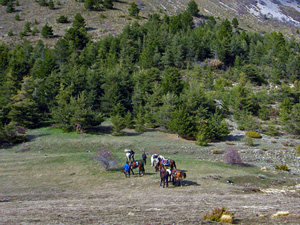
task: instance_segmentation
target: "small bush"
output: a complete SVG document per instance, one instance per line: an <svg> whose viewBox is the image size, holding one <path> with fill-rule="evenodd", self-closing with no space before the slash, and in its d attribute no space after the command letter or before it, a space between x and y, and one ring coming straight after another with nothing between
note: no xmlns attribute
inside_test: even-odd
<svg viewBox="0 0 300 225"><path fill-rule="evenodd" d="M15 17L14 17L16 21L20 21L21 19L20 20L20 15L18 14L16 14Z"/></svg>
<svg viewBox="0 0 300 225"><path fill-rule="evenodd" d="M223 207L220 209L221 208L217 208L213 209L211 213L206 213L203 218L203 220L208 220L216 222L223 222L232 223L233 220L235 216L234 213L232 213L228 211ZM226 222L224 219L220 219L224 216L226 216ZM228 218L230 217L231 219Z"/></svg>
<svg viewBox="0 0 300 225"><path fill-rule="evenodd" d="M13 37L13 33L12 29L10 29L7 34L7 35L11 37L12 35Z"/></svg>
<svg viewBox="0 0 300 225"><path fill-rule="evenodd" d="M254 145L252 137L251 137L247 135L244 137L244 141L245 145L249 146L253 146Z"/></svg>
<svg viewBox="0 0 300 225"><path fill-rule="evenodd" d="M66 16L62 15L60 17L56 19L56 22L59 23L69 23L68 18Z"/></svg>
<svg viewBox="0 0 300 225"><path fill-rule="evenodd" d="M196 144L201 146L205 146L207 145L209 140L208 139L206 134L204 133L199 133L196 138Z"/></svg>
<svg viewBox="0 0 300 225"><path fill-rule="evenodd" d="M224 162L231 165L243 165L243 163L239 154L237 150L238 149L232 148L227 148L229 149L225 152L224 157Z"/></svg>
<svg viewBox="0 0 300 225"><path fill-rule="evenodd" d="M300 145L296 145L298 146L294 146L296 147L294 148L298 155L300 155Z"/></svg>
<svg viewBox="0 0 300 225"><path fill-rule="evenodd" d="M97 161L104 167L105 171L108 171L110 167L111 167L117 164L118 161L117 156L116 156L110 152L105 147L101 147L98 154L95 158L96 162Z"/></svg>
<svg viewBox="0 0 300 225"><path fill-rule="evenodd" d="M104 19L107 18L105 14L102 13L99 15L100 19Z"/></svg>
<svg viewBox="0 0 300 225"><path fill-rule="evenodd" d="M222 154L225 152L223 150L219 149L213 149L212 152L214 154Z"/></svg>
<svg viewBox="0 0 300 225"><path fill-rule="evenodd" d="M290 170L286 164L283 164L279 166L277 165L275 165L275 169L280 170L286 171L290 171Z"/></svg>
<svg viewBox="0 0 300 225"><path fill-rule="evenodd" d="M261 137L260 133L253 131L248 131L247 133L246 131L246 136L248 136L252 138L261 138Z"/></svg>
<svg viewBox="0 0 300 225"><path fill-rule="evenodd" d="M267 124L269 125L265 127L265 131L263 132L265 135L274 136L272 137L277 136L279 135L278 129L277 131L276 125L275 127L273 124Z"/></svg>

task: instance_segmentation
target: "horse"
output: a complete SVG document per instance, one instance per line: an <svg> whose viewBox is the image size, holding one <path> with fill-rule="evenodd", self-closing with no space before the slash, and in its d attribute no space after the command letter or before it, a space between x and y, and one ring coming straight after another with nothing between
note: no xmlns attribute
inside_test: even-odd
<svg viewBox="0 0 300 225"><path fill-rule="evenodd" d="M166 169L167 172L169 177L169 182L171 182L171 179L172 175L171 177L172 173L170 169Z"/></svg>
<svg viewBox="0 0 300 225"><path fill-rule="evenodd" d="M160 170L165 167L170 167L171 171L172 170L175 168L176 170L176 164L174 160L159 160L155 167L155 172L157 172L159 168Z"/></svg>
<svg viewBox="0 0 300 225"><path fill-rule="evenodd" d="M127 150L126 148L125 152L126 150L125 156L126 154L126 161L133 161L131 160L135 161L134 156L135 152L131 149L132 150Z"/></svg>
<svg viewBox="0 0 300 225"><path fill-rule="evenodd" d="M159 158L162 159L166 159L161 155L157 154L153 154L151 157L151 166L152 166L156 165L153 163L156 162L157 163Z"/></svg>
<svg viewBox="0 0 300 225"><path fill-rule="evenodd" d="M175 185L175 180L177 179L179 183L179 186L180 184L182 188L182 182L183 178L186 178L186 173L180 170L175 169L173 170L172 171L172 177L173 185Z"/></svg>
<svg viewBox="0 0 300 225"><path fill-rule="evenodd" d="M166 169L162 169L161 171L160 169L160 174L161 180L160 185L161 187L163 182L163 189L165 186L168 187L168 180L169 174L167 170Z"/></svg>
<svg viewBox="0 0 300 225"><path fill-rule="evenodd" d="M133 169L138 168L139 168L139 175L141 175L141 172L143 176L145 172L144 166L144 162L140 161L133 161L131 162L130 163L130 171L131 169L133 176L134 174Z"/></svg>

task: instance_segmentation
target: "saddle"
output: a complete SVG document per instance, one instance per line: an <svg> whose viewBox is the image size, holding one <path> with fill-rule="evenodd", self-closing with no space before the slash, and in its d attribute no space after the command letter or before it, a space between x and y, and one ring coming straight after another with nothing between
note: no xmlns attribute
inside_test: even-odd
<svg viewBox="0 0 300 225"><path fill-rule="evenodd" d="M140 165L139 164L138 160L136 163L136 166Z"/></svg>
<svg viewBox="0 0 300 225"><path fill-rule="evenodd" d="M165 166L169 166L170 164L170 160L162 160L162 164Z"/></svg>
<svg viewBox="0 0 300 225"><path fill-rule="evenodd" d="M177 169L173 169L175 170L172 170L172 174L176 175L178 170Z"/></svg>

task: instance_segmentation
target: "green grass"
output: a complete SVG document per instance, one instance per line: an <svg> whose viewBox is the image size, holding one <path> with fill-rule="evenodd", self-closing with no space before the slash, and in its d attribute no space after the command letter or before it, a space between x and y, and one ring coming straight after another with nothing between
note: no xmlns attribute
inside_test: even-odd
<svg viewBox="0 0 300 225"><path fill-rule="evenodd" d="M83 223L88 224L130 224L133 220L140 224L153 224L155 220L159 224L185 223L190 225L195 218L201 218L201 214L205 213L203 209L207 209L224 206L228 209L232 209L239 196L243 194L246 187L253 190L271 186L277 181L288 180L284 185L288 184L289 174L265 173L255 166L245 167L228 165L214 159L221 156L209 153L212 147L201 147L190 141L183 141L169 134L154 130L150 130L140 134L132 130L126 130L126 136L116 137L104 131L108 129L100 129L98 133L79 135L75 133L64 133L58 129L42 128L34 130L29 130L30 141L25 144L31 148L24 152L17 152L23 146L21 144L0 149L0 199L5 210L3 220L7 224L16 224L37 222L43 224L52 224L58 221L67 224ZM141 160L142 148L148 153L159 153L176 161L177 168L185 171L188 176L184 180L184 186L180 187L170 184L166 190L159 186L160 182L159 173L154 173L154 167L150 167L150 155L148 158L145 175L141 177L137 176L138 170L129 178L125 178L122 169L125 159L124 148L131 148L136 152L135 159ZM100 146L104 146L119 157L119 163L109 171L105 171L98 162L94 160ZM109 120L101 124L104 128L110 125ZM235 185L227 184L226 177L233 181ZM164 213L166 207L174 211ZM259 173L263 175L264 179L258 178ZM247 207L243 212L249 214ZM219 179L211 178L217 175ZM128 212L134 214L129 217ZM244 210L240 207L237 211ZM251 190L247 194L253 194ZM279 183L275 186L280 188Z"/></svg>

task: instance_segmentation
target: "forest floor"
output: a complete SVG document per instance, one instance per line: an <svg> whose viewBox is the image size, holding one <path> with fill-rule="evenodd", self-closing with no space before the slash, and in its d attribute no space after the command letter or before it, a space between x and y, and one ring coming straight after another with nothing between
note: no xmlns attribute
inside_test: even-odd
<svg viewBox="0 0 300 225"><path fill-rule="evenodd" d="M44 128L37 130L30 131L31 139L26 145L29 150L22 152L18 151L25 145L0 148L0 224L206 224L211 222L203 220L203 216L216 208L224 207L235 214L234 224L298 224L300 219L300 187L298 158L293 153L293 147L285 146L285 141L291 143L297 141L286 137L274 138L265 136L255 142L253 147L244 146L242 139L243 131L233 130L226 142L212 143L207 147L199 147L192 141L188 141L178 138L176 134L169 134L153 129L140 134L133 131L128 131L126 136L120 137L114 137L107 133L89 135L65 134ZM176 160L177 167L184 170L187 175L182 187L170 183L168 188L160 187L160 181L159 174L155 172L148 159L145 176L139 176L137 171L127 179L122 172L122 166L125 159L124 150L126 146L135 150L137 159L141 159L141 152L145 150L149 154L157 152L168 158ZM117 166L106 172L92 159L97 153L96 146L104 145L111 147L121 160ZM212 154L215 149L225 150L229 147L238 149L243 160L249 166L231 166L222 162L223 154ZM288 172L275 170L274 164L285 163L292 169ZM287 216L275 217L273 215L281 211L288 212ZM108 131L109 127L104 126L102 131Z"/></svg>

